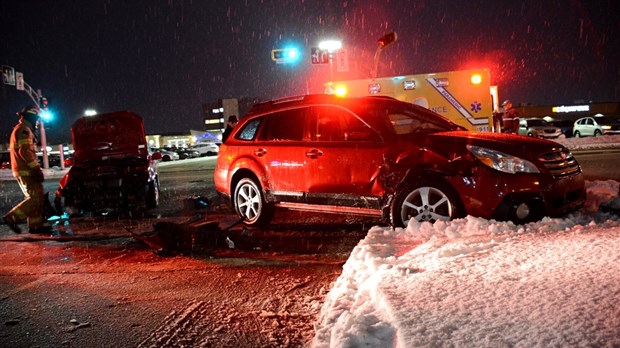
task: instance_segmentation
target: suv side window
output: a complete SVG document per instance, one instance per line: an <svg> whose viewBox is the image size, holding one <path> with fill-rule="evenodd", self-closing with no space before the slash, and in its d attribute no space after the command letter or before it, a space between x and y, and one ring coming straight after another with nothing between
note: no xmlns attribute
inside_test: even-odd
<svg viewBox="0 0 620 348"><path fill-rule="evenodd" d="M377 141L377 137L373 130L371 129L350 112L340 107L328 106L314 106L309 109L313 116L312 121L312 128L311 137L312 141L318 141L322 142L329 141Z"/></svg>
<svg viewBox="0 0 620 348"><path fill-rule="evenodd" d="M253 140L257 132L259 126L263 118L257 118L253 120L252 120L245 124L245 125L242 130L239 131L237 136L236 137L237 139L242 140Z"/></svg>
<svg viewBox="0 0 620 348"><path fill-rule="evenodd" d="M273 113L267 116L266 117L265 123L260 132L258 139L262 141L302 141L304 138L304 132L306 121L305 113L306 114L304 107L298 109L286 110Z"/></svg>

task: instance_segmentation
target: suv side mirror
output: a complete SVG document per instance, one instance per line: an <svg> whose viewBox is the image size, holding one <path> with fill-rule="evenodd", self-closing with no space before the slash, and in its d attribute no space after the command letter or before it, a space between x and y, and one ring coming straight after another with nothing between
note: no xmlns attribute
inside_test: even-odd
<svg viewBox="0 0 620 348"><path fill-rule="evenodd" d="M156 152L151 155L151 159L154 160L161 160L162 158L162 154L160 152Z"/></svg>

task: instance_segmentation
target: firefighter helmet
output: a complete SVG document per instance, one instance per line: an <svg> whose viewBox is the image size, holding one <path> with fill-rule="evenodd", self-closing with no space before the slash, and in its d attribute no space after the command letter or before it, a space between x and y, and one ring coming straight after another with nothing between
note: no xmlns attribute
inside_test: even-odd
<svg viewBox="0 0 620 348"><path fill-rule="evenodd" d="M23 108L18 114L21 116L38 116L40 111L38 107L36 106L30 106Z"/></svg>
<svg viewBox="0 0 620 348"><path fill-rule="evenodd" d="M24 108L17 114L28 121L34 125L38 120L40 116L39 114L40 110L37 106L29 106Z"/></svg>

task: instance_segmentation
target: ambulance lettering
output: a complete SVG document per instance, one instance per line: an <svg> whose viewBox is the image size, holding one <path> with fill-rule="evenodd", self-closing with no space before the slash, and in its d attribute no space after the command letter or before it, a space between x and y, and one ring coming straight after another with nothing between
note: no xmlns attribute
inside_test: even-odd
<svg viewBox="0 0 620 348"><path fill-rule="evenodd" d="M436 113L442 114L442 113L444 114L448 112L448 110L447 106L443 105L444 106L431 107L430 110Z"/></svg>
<svg viewBox="0 0 620 348"><path fill-rule="evenodd" d="M483 119L477 119L473 118L471 114L467 110L443 87L438 86L436 79L432 78L427 78L426 81L442 96L472 125L477 125L488 124L489 120L485 118Z"/></svg>

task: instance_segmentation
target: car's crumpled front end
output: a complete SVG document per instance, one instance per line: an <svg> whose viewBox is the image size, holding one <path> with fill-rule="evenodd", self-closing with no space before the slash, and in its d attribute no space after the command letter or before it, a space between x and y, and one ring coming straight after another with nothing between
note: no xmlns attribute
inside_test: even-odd
<svg viewBox="0 0 620 348"><path fill-rule="evenodd" d="M146 208L146 195L148 191L148 185L156 179L149 171L149 164L146 159L138 158L112 159L106 162L92 165L74 165L60 182L56 197L62 197L62 205L68 213L76 214L83 211L94 212L119 211L133 211Z"/></svg>
<svg viewBox="0 0 620 348"><path fill-rule="evenodd" d="M477 165L472 167L469 175L456 175L448 179L459 193L468 215L519 222L534 221L546 216L561 216L582 206L585 201L585 181L579 165L568 149L556 143L540 139L527 139L511 135L501 135L489 133L469 135L462 137L458 136L458 131L449 134L454 143L461 143L476 161Z"/></svg>

